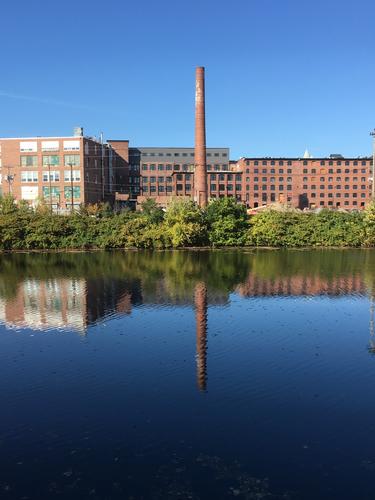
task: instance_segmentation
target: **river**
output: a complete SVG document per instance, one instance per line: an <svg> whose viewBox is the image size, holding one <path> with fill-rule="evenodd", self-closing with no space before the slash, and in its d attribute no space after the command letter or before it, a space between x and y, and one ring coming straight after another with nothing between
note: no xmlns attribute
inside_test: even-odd
<svg viewBox="0 0 375 500"><path fill-rule="evenodd" d="M375 469L375 409L372 379L375 375L374 297L375 293L375 250L250 250L243 250L6 254L0 255L0 499L212 499L368 500L374 498L372 481Z"/></svg>

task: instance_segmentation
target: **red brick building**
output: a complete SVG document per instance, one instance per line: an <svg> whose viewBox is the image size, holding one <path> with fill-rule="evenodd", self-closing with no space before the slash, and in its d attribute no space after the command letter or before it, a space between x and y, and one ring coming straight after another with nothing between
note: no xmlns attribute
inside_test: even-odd
<svg viewBox="0 0 375 500"><path fill-rule="evenodd" d="M338 155L333 155L327 158L242 158L236 163L243 173L243 184L242 199L248 207L257 207L275 202L288 203L295 207L302 208L317 208L322 207L331 208L362 209L370 199L371 193L372 159L364 157L354 158L344 158Z"/></svg>
<svg viewBox="0 0 375 500"><path fill-rule="evenodd" d="M53 210L62 213L78 208L80 204L95 203L103 201L114 202L116 192L127 192L129 183L128 152L128 141L115 142L104 144L97 139L83 136L83 129L77 128L74 136L62 137L0 138L0 175L1 192L12 194L16 200L25 200L34 207L41 200L51 205Z"/></svg>
<svg viewBox="0 0 375 500"><path fill-rule="evenodd" d="M251 209L276 203L288 204L297 208L329 208L362 209L369 202L371 195L372 159L367 157L347 158L337 155L325 158L242 158L237 161L228 161L229 150L225 148L207 149L207 179L209 199L232 196ZM175 197L192 197L194 190L194 149L168 148L156 148L151 152L152 148L139 148L138 166L140 173L138 203L149 197L154 199L163 206L167 205L169 200ZM183 160L172 155L176 154L185 154L187 159ZM168 159L162 157L167 153L171 155ZM130 159L132 156L132 148L130 148Z"/></svg>

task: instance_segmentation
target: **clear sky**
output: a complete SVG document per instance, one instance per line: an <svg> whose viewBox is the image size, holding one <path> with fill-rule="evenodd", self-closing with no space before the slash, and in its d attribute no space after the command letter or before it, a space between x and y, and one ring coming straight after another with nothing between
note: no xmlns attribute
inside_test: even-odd
<svg viewBox="0 0 375 500"><path fill-rule="evenodd" d="M300 156L307 147L315 157L335 153L357 156L371 154L370 132L375 126L375 2L371 0L127 0L66 0L59 2L48 0L13 0L2 2L0 40L0 136L70 135L74 126L83 126L87 135L98 135L102 130L105 138L128 138L132 146L194 146L194 88L195 66L203 64L206 68L207 145L230 147L232 159L242 156Z"/></svg>

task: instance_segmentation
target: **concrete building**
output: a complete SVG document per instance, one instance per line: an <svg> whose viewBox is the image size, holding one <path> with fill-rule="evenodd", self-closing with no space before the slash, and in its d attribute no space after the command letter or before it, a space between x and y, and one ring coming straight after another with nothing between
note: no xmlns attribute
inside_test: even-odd
<svg viewBox="0 0 375 500"><path fill-rule="evenodd" d="M118 142L103 144L97 139L83 136L83 129L77 128L73 136L61 137L0 138L0 185L2 194L10 193L18 200L24 200L34 207L41 199L51 205L54 210L63 213L78 208L81 203L96 203L102 201L114 202L116 192L125 193L129 191L127 152L128 141L121 141L121 149Z"/></svg>

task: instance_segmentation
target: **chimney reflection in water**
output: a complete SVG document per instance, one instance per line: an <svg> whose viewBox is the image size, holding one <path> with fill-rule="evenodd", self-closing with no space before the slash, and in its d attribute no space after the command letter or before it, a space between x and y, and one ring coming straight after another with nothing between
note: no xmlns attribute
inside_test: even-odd
<svg viewBox="0 0 375 500"><path fill-rule="evenodd" d="M207 386L207 289L204 282L198 282L195 287L194 299L196 315L196 352L197 374L197 382L199 390L205 391Z"/></svg>

